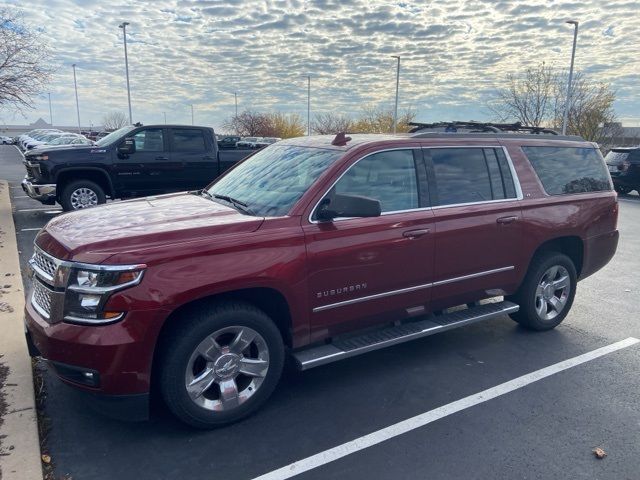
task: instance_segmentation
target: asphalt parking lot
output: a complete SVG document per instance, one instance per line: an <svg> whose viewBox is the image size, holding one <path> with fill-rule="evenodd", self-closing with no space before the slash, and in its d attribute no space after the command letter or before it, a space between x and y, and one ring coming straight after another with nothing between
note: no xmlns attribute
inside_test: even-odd
<svg viewBox="0 0 640 480"><path fill-rule="evenodd" d="M69 476L74 479L250 479L273 472L264 478L290 478L279 469L298 461L308 466L314 454L330 460L330 449L520 377L631 337L640 338L640 284L640 198L636 193L620 198L620 243L617 255L606 268L580 283L573 309L562 325L550 332L534 333L521 329L507 317L462 328L304 372L288 371L271 400L257 414L240 423L217 431L201 432L184 427L159 406L148 423L122 423L96 414L70 389L45 373L46 392L45 411L51 422L48 443L57 477ZM296 477L302 479L525 478L577 478L636 479L640 477L640 345L636 344L603 355L451 414L367 448L356 448L334 461L322 462ZM58 207L46 207L24 196L18 184L24 173L19 152L13 147L0 145L0 176L10 182L17 236L23 269L31 253L33 240L39 228L61 211ZM598 446L609 454L600 461L591 451Z"/></svg>

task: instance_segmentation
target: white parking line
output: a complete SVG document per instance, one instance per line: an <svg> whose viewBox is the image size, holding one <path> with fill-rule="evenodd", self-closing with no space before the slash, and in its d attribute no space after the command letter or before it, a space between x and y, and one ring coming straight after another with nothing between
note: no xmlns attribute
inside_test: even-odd
<svg viewBox="0 0 640 480"><path fill-rule="evenodd" d="M28 209L19 209L16 211L21 212L28 212L39 211L43 211L47 213L61 213L62 211L61 209L57 210L56 210L49 208L32 208Z"/></svg>
<svg viewBox="0 0 640 480"><path fill-rule="evenodd" d="M30 198L26 195L21 195L23 196L16 196L12 197L15 199L22 198Z"/></svg>
<svg viewBox="0 0 640 480"><path fill-rule="evenodd" d="M41 230L42 227L37 227L35 228L24 228L19 231L37 231Z"/></svg>
<svg viewBox="0 0 640 480"><path fill-rule="evenodd" d="M254 480L285 480L305 472L327 464L354 453L429 424L437 420L519 389L560 372L639 343L640 339L629 338L535 371L475 394L461 399L408 419L311 456L255 478Z"/></svg>

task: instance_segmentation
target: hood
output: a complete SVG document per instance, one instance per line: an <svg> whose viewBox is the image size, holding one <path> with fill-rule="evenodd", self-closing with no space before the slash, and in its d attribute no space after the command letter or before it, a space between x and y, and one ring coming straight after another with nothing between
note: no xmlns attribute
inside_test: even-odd
<svg viewBox="0 0 640 480"><path fill-rule="evenodd" d="M62 145L58 146L46 145L41 145L36 148L31 149L28 153L24 153L27 158L30 154L37 155L45 154L50 152L71 151L76 151L83 150L89 153L105 153L106 149L103 147L98 147L94 145Z"/></svg>
<svg viewBox="0 0 640 480"><path fill-rule="evenodd" d="M179 193L114 203L61 215L51 220L36 238L36 243L47 251L49 246L59 253L61 245L67 253L62 258L73 258L80 254L86 255L123 253L132 250L179 243L205 237L210 238L214 235L229 235L252 232L258 229L265 218L244 215L234 209L200 196L188 193Z"/></svg>

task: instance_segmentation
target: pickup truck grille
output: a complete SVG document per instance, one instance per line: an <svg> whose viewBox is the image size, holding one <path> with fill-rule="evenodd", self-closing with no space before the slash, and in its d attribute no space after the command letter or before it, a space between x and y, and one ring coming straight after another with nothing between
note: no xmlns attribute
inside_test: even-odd
<svg viewBox="0 0 640 480"><path fill-rule="evenodd" d="M54 292L45 286L35 277L33 280L33 289L31 302L34 307L46 320L50 320Z"/></svg>
<svg viewBox="0 0 640 480"><path fill-rule="evenodd" d="M40 172L39 168L26 165L27 176L30 178L35 178Z"/></svg>
<svg viewBox="0 0 640 480"><path fill-rule="evenodd" d="M42 270L45 274L49 276L46 280L53 280L57 269L57 264L50 258L44 255L40 249L36 247L33 255L32 259L36 266Z"/></svg>

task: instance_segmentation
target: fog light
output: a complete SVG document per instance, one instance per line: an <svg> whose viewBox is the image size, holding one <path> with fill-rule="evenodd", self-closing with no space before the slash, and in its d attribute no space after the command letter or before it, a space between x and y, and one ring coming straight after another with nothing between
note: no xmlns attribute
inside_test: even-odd
<svg viewBox="0 0 640 480"><path fill-rule="evenodd" d="M102 297L101 295L82 294L78 296L80 301L80 306L86 308L95 309L99 304Z"/></svg>

